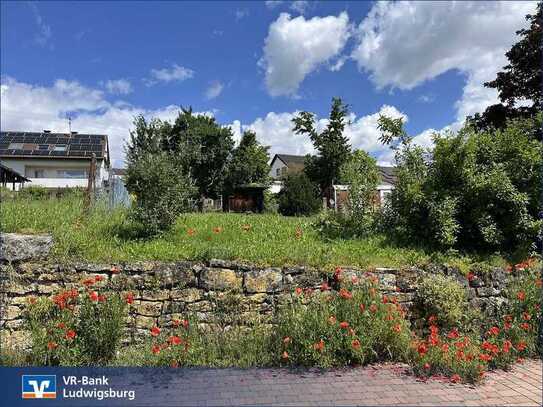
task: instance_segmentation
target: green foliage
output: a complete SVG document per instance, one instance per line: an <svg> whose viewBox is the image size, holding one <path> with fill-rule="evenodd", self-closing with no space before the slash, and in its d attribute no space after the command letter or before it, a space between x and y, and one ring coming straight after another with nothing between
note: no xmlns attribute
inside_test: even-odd
<svg viewBox="0 0 543 407"><path fill-rule="evenodd" d="M189 177L180 170L166 153L142 154L137 161L130 163L127 168L127 186L130 192L136 196L135 202L131 209L131 217L136 223L145 227L146 234L153 235L169 229L173 225L180 214L187 211L191 208L191 200L195 194L195 189Z"/></svg>
<svg viewBox="0 0 543 407"><path fill-rule="evenodd" d="M322 191L326 189L339 179L340 175L340 169L343 164L350 156L351 150L347 137L342 134L347 123L346 119L348 115L348 105L344 104L340 98L333 98L329 117L329 121L325 129L320 133L317 132L315 121L315 114L308 112L300 112L292 121L294 125L293 131L297 134L308 135L319 155L306 157L305 167L304 170L312 182L319 185Z"/></svg>
<svg viewBox="0 0 543 407"><path fill-rule="evenodd" d="M124 301L119 294L101 294L100 289L91 287L99 281L99 278L86 280L86 289L73 289L59 292L51 298L30 298L24 313L25 325L30 335L32 362L39 365L60 365L64 366L97 365L107 363L114 358L122 336L126 309Z"/></svg>
<svg viewBox="0 0 543 407"><path fill-rule="evenodd" d="M447 328L457 327L464 320L469 308L465 288L452 278L440 275L431 275L421 279L415 296L414 303L419 315L423 319L427 319L431 316L435 316L437 324L442 327Z"/></svg>
<svg viewBox="0 0 543 407"><path fill-rule="evenodd" d="M298 174L289 174L284 180L283 187L279 194L279 211L282 215L291 216L299 216L310 215L318 212L321 207L321 201L319 197L319 192L317 188L303 172Z"/></svg>
<svg viewBox="0 0 543 407"><path fill-rule="evenodd" d="M468 125L455 134L434 135L435 147L430 159L420 147L411 146L408 140L396 151L398 181L385 211L385 228L401 241L419 241L433 247L445 249L452 248L484 251L488 252L502 250L509 253L525 255L536 238L541 222L537 220L537 211L542 189L543 149L541 143L531 138L528 129L535 125L533 121L511 121L504 130L478 131Z"/></svg>
<svg viewBox="0 0 543 407"><path fill-rule="evenodd" d="M51 191L44 187L36 186L27 186L18 192L17 196L22 199L47 199L51 198Z"/></svg>
<svg viewBox="0 0 543 407"><path fill-rule="evenodd" d="M269 185L269 177L270 167L268 163L269 159L268 151L269 147L262 146L256 139L256 133L247 130L243 134L239 145L233 150L232 155L227 167L227 174L225 182L225 189L227 193L231 191L235 188L244 185L252 184Z"/></svg>

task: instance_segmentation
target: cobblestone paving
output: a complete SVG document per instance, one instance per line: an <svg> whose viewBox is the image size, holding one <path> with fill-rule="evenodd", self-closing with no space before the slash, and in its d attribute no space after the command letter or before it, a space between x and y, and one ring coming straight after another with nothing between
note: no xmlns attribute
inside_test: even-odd
<svg viewBox="0 0 543 407"><path fill-rule="evenodd" d="M540 360L531 360L515 366L510 372L497 371L487 374L485 381L480 386L471 386L436 380L421 381L410 375L405 365L382 365L321 372L313 370L295 371L283 369L191 369L165 370L163 374L144 375L131 383L131 389L137 389L137 405L186 406L275 405L280 406L318 405L349 406L407 405L428 406L542 406L542 365Z"/></svg>

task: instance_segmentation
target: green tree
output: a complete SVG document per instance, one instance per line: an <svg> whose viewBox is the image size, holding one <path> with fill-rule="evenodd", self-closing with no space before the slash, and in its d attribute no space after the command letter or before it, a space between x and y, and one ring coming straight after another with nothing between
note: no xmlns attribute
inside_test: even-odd
<svg viewBox="0 0 543 407"><path fill-rule="evenodd" d="M315 115L309 112L300 112L292 121L294 125L293 131L297 134L308 135L313 143L315 149L319 154L316 156L307 156L304 170L312 182L318 184L322 191L330 187L339 179L340 173L340 168L349 157L351 153L351 147L346 136L343 135L349 111L348 106L339 98L333 98L329 121L325 129L319 133L316 128Z"/></svg>
<svg viewBox="0 0 543 407"><path fill-rule="evenodd" d="M525 16L529 23L529 28L515 32L520 38L505 55L510 63L503 67L503 71L497 73L496 80L484 83L486 87L497 89L501 103L490 106L482 114L478 113L473 117L467 119L481 129L496 128L504 128L508 119L533 117L543 109L543 92L542 88L543 78L542 60L543 56L543 32L542 28L543 14L543 2L538 2L536 14ZM534 136L540 140L542 139L541 129L535 129ZM517 106L517 102L531 102L530 106Z"/></svg>
<svg viewBox="0 0 543 407"><path fill-rule="evenodd" d="M249 184L269 184L269 177L270 167L268 163L269 159L268 151L269 147L263 146L257 141L255 132L246 130L243 134L239 145L233 150L232 155L227 167L225 185L225 192L228 194L237 186Z"/></svg>
<svg viewBox="0 0 543 407"><path fill-rule="evenodd" d="M289 216L297 216L310 215L318 212L321 206L321 202L318 189L309 179L305 173L303 172L297 174L289 174L284 180L283 187L279 194L279 212L284 215Z"/></svg>

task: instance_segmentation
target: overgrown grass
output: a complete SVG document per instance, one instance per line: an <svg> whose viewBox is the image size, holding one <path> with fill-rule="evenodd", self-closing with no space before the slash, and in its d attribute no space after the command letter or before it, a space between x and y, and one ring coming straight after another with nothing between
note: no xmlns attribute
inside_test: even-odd
<svg viewBox="0 0 543 407"><path fill-rule="evenodd" d="M172 230L159 237L150 240L138 239L123 210L110 211L99 206L84 216L82 199L74 195L59 199L47 200L4 199L0 207L1 230L8 232L39 233L44 232L52 233L55 239L53 256L57 259L82 259L92 261L112 262L142 260L163 260L202 259L217 258L241 260L268 265L300 264L324 267L347 265L363 267L374 266L399 266L421 264L434 260L453 262L462 267L474 260L465 256L429 253L421 249L394 247L382 236L353 240L323 240L311 225L315 218L284 217L272 214L195 213L181 216ZM504 261L496 257L491 261L499 263Z"/></svg>

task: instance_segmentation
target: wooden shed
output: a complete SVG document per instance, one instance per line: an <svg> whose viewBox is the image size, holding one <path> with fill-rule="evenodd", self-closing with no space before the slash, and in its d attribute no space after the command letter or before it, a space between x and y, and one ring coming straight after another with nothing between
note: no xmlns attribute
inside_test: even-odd
<svg viewBox="0 0 543 407"><path fill-rule="evenodd" d="M264 207L264 192L267 188L267 185L255 184L247 184L235 188L232 194L231 194L223 200L223 210L229 212L252 212L259 213L263 211Z"/></svg>

